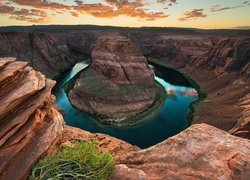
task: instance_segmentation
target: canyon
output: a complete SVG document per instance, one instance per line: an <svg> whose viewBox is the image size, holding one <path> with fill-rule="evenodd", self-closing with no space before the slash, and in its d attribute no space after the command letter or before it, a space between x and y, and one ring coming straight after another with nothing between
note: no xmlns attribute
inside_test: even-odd
<svg viewBox="0 0 250 180"><path fill-rule="evenodd" d="M99 28L95 31L83 30L64 32L32 32L28 29L23 32L0 32L0 57L16 56L18 61L13 58L1 58L0 63L0 101L1 105L0 114L1 125L0 148L0 179L9 179L14 176L18 179L22 179L28 176L29 170L38 159L51 152L56 146L64 146L75 140L85 140L89 141L98 139L98 146L101 151L110 151L116 159L116 165L111 178L116 179L202 179L246 179L250 176L249 172L250 166L250 85L249 81L250 69L249 31L222 33L217 31L211 32L192 30L155 30L155 34L151 30L126 30L118 29L119 34L132 40L140 51L147 57L149 62L155 63L163 67L171 67L190 77L199 84L197 90L201 99L191 105L192 116L191 126L182 132L156 145L146 149L140 149L125 142L107 135L90 133L76 128L65 125L62 116L53 104L54 100L51 90L55 83L37 71L41 71L48 77L56 79L59 75L73 67L74 64L94 52L93 60L98 59L99 55L105 58L108 52L106 48L95 49L96 40L102 32ZM124 83L123 79L113 79L118 83ZM102 67L98 60L96 66L89 68ZM200 90L205 91L206 95L205 100ZM102 73L102 68L97 69ZM103 44L102 39L98 42Z"/></svg>

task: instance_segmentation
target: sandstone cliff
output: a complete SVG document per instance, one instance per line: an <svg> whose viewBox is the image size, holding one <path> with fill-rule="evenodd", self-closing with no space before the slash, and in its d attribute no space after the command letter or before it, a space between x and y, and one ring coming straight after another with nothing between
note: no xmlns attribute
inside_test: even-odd
<svg viewBox="0 0 250 180"><path fill-rule="evenodd" d="M63 129L63 119L60 113L53 107L53 98L51 94L51 90L55 83L54 81L45 78L45 76L40 73L35 71L30 67L26 66L27 62L17 61L13 61L16 59L10 58L5 58L0 60L0 120L0 179L22 179L27 176L32 165L43 155L47 152L50 147L57 140Z"/></svg>
<svg viewBox="0 0 250 180"><path fill-rule="evenodd" d="M46 33L23 33L8 32L4 33L0 33L0 57L7 57L11 56L13 57L17 57L17 60L25 61L29 62L29 65L33 67L35 70L39 70L45 74L49 77L54 78L59 75L59 74L68 70L74 65L79 58L79 55L71 51L65 43L65 42L61 40L54 35Z"/></svg>
<svg viewBox="0 0 250 180"><path fill-rule="evenodd" d="M104 35L98 38L94 49L92 53L92 62L89 68L81 73L80 78L76 81L73 89L68 94L70 101L75 107L82 111L98 117L100 121L109 123L120 122L115 125L121 125L122 121L126 124L134 124L139 120L138 115L143 116L142 112L147 111L149 112L156 109L160 105L162 100L161 97L163 93L160 86L155 83L152 71L150 69L145 58L130 40L116 34L109 35Z"/></svg>
<svg viewBox="0 0 250 180"><path fill-rule="evenodd" d="M250 91L250 81L249 77L250 71L250 38L232 38L221 41L205 55L194 58L190 64L192 70L188 70L189 74L202 85L208 95L207 99L199 103L199 107L196 111L193 123L200 123L204 122L225 130L230 131L231 133L241 137L250 138L250 103L249 99Z"/></svg>
<svg viewBox="0 0 250 180"><path fill-rule="evenodd" d="M198 56L192 60L191 65L197 67L203 67L210 68L215 70L217 74L220 74L226 72L235 72L244 77L250 80L250 38L231 38L229 39L221 40L218 44L211 49L207 54L200 56Z"/></svg>
<svg viewBox="0 0 250 180"><path fill-rule="evenodd" d="M101 33L103 31L94 30L90 31L68 32L67 33L57 32L54 33L50 32L14 32L10 31L4 32L0 32L0 57L8 57L10 56L17 57L17 60L21 60L28 61L30 66L31 66L36 70L43 72L48 77L55 78L60 74L70 69L76 62L81 60L87 56L90 56L97 38ZM127 37L133 41L143 54L152 56L156 58L167 58L175 61L177 60L184 61L192 56L200 55L207 52L210 47L220 39L220 38L214 36L198 35L184 35L180 34L176 35L170 35L167 33L146 33L142 31L134 32L128 32L124 33L119 33Z"/></svg>
<svg viewBox="0 0 250 180"><path fill-rule="evenodd" d="M246 139L238 138L211 126L204 124L197 125L194 125L177 135L166 140L165 141L147 149L133 152L118 162L124 164L116 166L113 175L113 179L119 179L123 180L128 179L174 179L184 180L189 179L204 179L209 180L222 179L247 180L250 176L250 141Z"/></svg>

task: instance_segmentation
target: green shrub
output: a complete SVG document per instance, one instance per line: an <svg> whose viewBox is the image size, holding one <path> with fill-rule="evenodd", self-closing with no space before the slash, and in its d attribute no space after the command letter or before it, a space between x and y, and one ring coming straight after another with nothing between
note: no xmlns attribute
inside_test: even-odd
<svg viewBox="0 0 250 180"><path fill-rule="evenodd" d="M87 179L93 180L96 179L101 180L108 179L114 166L114 159L110 153L102 153L98 151L97 146L93 143L82 142L78 142L71 147L65 147L62 151L58 151L55 155L48 156L38 162L33 168L31 172L30 179L37 179L41 180L54 179Z"/></svg>

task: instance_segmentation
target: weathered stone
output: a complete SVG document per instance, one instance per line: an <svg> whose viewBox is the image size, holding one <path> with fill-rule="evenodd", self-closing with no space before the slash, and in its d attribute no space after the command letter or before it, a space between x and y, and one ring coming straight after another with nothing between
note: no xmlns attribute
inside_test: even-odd
<svg viewBox="0 0 250 180"><path fill-rule="evenodd" d="M250 141L246 139L238 138L216 128L205 124L198 124L190 127L184 131L177 135L168 139L163 142L144 150L133 152L119 162L130 168L144 171L147 175L149 179L217 179L237 179L247 180L250 176Z"/></svg>
<svg viewBox="0 0 250 180"><path fill-rule="evenodd" d="M146 180L148 179L146 173L140 170L128 168L126 165L122 164L118 165L116 165L113 171L113 173L111 179L116 180Z"/></svg>
<svg viewBox="0 0 250 180"><path fill-rule="evenodd" d="M0 179L22 179L26 178L32 166L41 156L45 154L48 150L57 140L63 129L63 119L60 113L54 108L51 96L51 90L55 83L54 81L45 78L45 76L29 67L25 67L26 62L17 62L7 59L1 59L0 61L2 66L0 70L1 77L0 86L1 86L0 93L0 154Z"/></svg>

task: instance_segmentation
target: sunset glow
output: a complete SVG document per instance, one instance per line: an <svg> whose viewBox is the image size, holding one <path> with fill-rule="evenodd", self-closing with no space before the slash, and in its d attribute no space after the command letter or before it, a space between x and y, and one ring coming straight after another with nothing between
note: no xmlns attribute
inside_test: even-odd
<svg viewBox="0 0 250 180"><path fill-rule="evenodd" d="M56 0L0 0L0 26L19 25L29 25L38 24L42 25L55 24L69 24L73 25L78 24L108 25L117 26L139 27L144 26L169 27L192 27L208 29L209 28L250 28L250 2L243 0L209 0L205 1L197 0L119 0L66 0L62 1Z"/></svg>

